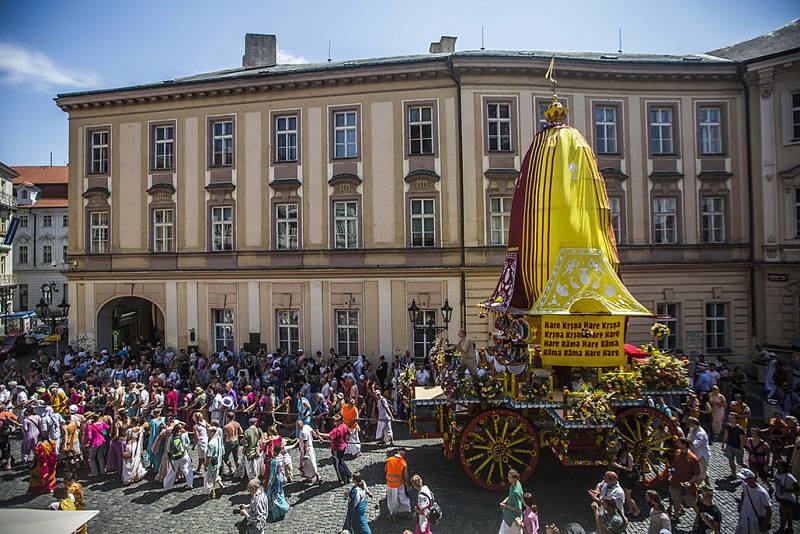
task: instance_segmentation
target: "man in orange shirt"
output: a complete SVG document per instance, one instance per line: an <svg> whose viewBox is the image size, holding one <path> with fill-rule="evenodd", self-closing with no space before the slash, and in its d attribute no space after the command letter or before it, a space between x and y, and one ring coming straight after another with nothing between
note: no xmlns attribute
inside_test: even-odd
<svg viewBox="0 0 800 534"><path fill-rule="evenodd" d="M672 468L669 483L670 500L673 520L677 519L682 514L684 505L694 509L697 499L697 482L701 476L700 462L696 455L689 450L690 443L687 438L680 438L677 444L677 448L671 463Z"/></svg>
<svg viewBox="0 0 800 534"><path fill-rule="evenodd" d="M410 501L406 493L406 486L409 481L405 451L401 449L387 451L387 459L385 467L387 490L387 505L390 517L393 521L399 513L411 513Z"/></svg>

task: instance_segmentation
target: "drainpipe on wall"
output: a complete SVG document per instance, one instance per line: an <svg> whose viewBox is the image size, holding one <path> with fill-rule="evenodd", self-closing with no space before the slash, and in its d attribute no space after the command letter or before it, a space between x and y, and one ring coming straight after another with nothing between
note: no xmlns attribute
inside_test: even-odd
<svg viewBox="0 0 800 534"><path fill-rule="evenodd" d="M463 159L463 128L462 105L461 82L460 78L455 75L454 70L452 55L448 56L448 73L450 77L454 82L456 86L456 97L457 119L458 134L457 138L458 148L458 182L459 228L460 252L460 283L461 305L461 328L466 330L466 291L465 266L465 245L464 182Z"/></svg>
<svg viewBox="0 0 800 534"><path fill-rule="evenodd" d="M37 261L37 216L33 210L29 210L33 223L33 241L32 252L31 250L33 261L31 266L36 267Z"/></svg>
<svg viewBox="0 0 800 534"><path fill-rule="evenodd" d="M752 338L757 340L756 299L755 239L754 230L753 193L753 166L751 132L750 105L750 92L745 77L747 67L743 64L739 65L740 80L744 91L745 113L745 133L746 147L747 169L748 212L749 212L748 222L749 242L750 291L751 307L750 305Z"/></svg>

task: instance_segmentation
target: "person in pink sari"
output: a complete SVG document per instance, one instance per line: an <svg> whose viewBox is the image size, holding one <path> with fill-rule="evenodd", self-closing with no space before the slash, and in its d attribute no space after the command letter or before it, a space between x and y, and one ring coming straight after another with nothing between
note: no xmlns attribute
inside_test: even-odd
<svg viewBox="0 0 800 534"><path fill-rule="evenodd" d="M46 433L39 433L39 442L34 449L35 457L35 463L30 475L28 493L34 494L41 493L50 493L56 488L57 448L56 442L48 438Z"/></svg>

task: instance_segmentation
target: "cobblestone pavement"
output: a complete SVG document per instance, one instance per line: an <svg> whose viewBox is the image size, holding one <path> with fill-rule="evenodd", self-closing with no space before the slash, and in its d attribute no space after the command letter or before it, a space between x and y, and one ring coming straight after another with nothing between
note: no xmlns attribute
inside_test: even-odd
<svg viewBox="0 0 800 534"><path fill-rule="evenodd" d="M249 500L243 483L225 481L228 485L217 500L207 501L201 491L202 480L196 480L194 491L178 489L166 493L158 483L147 480L125 488L116 477L85 484L87 508L101 511L90 523L90 531L95 534L133 532L138 534L199 531L212 533L235 532L233 512L239 504L246 504ZM444 459L437 440L401 440L397 442L412 448L408 455L411 474L420 473L429 485L443 508L445 517L435 529L435 533L492 534L498 531L500 514L497 504L504 495L483 490L473 485L465 476L457 464ZM540 511L540 524L579 522L589 531L594 527L586 491L600 480L602 471L595 468L562 468L548 451L543 453L535 474L524 486L536 496ZM269 532L284 534L338 534L344 519L346 489L333 482L335 477L327 444L318 444L318 452L322 475L327 482L313 488L298 482L287 485L287 497L292 506L284 520L271 526ZM386 511L383 471L385 449L366 444L361 456L348 462L351 469L360 471L376 496L370 500L369 514L372 531L376 534L400 534L405 528L414 529L411 518L391 522ZM717 444L714 448L708 475L715 481L715 500L723 515L723 533L733 532L737 516L735 497L739 494L738 483L724 478L729 474L727 464ZM27 496L27 472L18 469L0 475L0 507L44 508L53 500L48 496ZM647 529L647 517L632 521L628 533L644 533ZM677 532L688 532L694 513L686 513L679 524ZM635 497L644 509L642 492L636 492ZM18 446L15 442L14 453L18 458Z"/></svg>

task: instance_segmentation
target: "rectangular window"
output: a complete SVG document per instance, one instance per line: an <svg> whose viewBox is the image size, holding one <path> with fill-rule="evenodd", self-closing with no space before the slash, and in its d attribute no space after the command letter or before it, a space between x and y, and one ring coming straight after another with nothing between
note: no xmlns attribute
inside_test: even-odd
<svg viewBox="0 0 800 534"><path fill-rule="evenodd" d="M414 328L414 358L421 359L427 357L436 340L436 334L434 330L425 326L435 324L436 318L436 310L420 310L422 320L422 324Z"/></svg>
<svg viewBox="0 0 800 534"><path fill-rule="evenodd" d="M68 215L64 214L66 215L62 215L62 227L67 228L69 220Z"/></svg>
<svg viewBox="0 0 800 534"><path fill-rule="evenodd" d="M109 170L109 130L101 130L99 131L93 131L89 132L89 156L90 160L89 171L90 174L107 174Z"/></svg>
<svg viewBox="0 0 800 534"><path fill-rule="evenodd" d="M595 108L596 152L600 154L617 154L617 108L613 106L599 106Z"/></svg>
<svg viewBox="0 0 800 534"><path fill-rule="evenodd" d="M408 108L409 149L411 155L428 155L433 154L433 111L431 106L413 106Z"/></svg>
<svg viewBox="0 0 800 534"><path fill-rule="evenodd" d="M334 113L334 158L339 159L357 157L357 111L342 111Z"/></svg>
<svg viewBox="0 0 800 534"><path fill-rule="evenodd" d="M48 264L52 263L53 259L52 250L52 245L43 245L42 252L43 250L43 262L44 264Z"/></svg>
<svg viewBox="0 0 800 534"><path fill-rule="evenodd" d="M234 325L233 312L228 309L212 309L214 328L214 350L218 353L224 350L233 351L235 343L234 336Z"/></svg>
<svg viewBox="0 0 800 534"><path fill-rule="evenodd" d="M700 152L703 155L707 155L722 154L722 148L721 107L700 107L698 111L699 136Z"/></svg>
<svg viewBox="0 0 800 534"><path fill-rule="evenodd" d="M211 121L212 135L212 166L219 167L228 166L232 166L233 162L233 120Z"/></svg>
<svg viewBox="0 0 800 534"><path fill-rule="evenodd" d="M43 228L47 228L52 227L52 216L50 215L43 215L42 218L42 226Z"/></svg>
<svg viewBox="0 0 800 534"><path fill-rule="evenodd" d="M359 312L356 310L335 310L336 320L337 354L341 356L356 356L359 352L358 340L359 336Z"/></svg>
<svg viewBox="0 0 800 534"><path fill-rule="evenodd" d="M491 245L508 245L508 233L512 202L512 197L492 197L490 201L490 241Z"/></svg>
<svg viewBox="0 0 800 534"><path fill-rule="evenodd" d="M796 92L791 94L792 104L792 140L800 140L800 92Z"/></svg>
<svg viewBox="0 0 800 534"><path fill-rule="evenodd" d="M795 231L796 229L795 237L800 239L800 188L795 188L794 192L795 194L794 213L795 211ZM25 221L27 224L27 217Z"/></svg>
<svg viewBox="0 0 800 534"><path fill-rule="evenodd" d="M283 116L275 117L275 137L276 154L275 156L276 162L294 162L298 160L298 117L295 115Z"/></svg>
<svg viewBox="0 0 800 534"><path fill-rule="evenodd" d="M23 284L19 286L19 300L20 304L19 311L28 311L28 284Z"/></svg>
<svg viewBox="0 0 800 534"><path fill-rule="evenodd" d="M173 248L173 209L157 209L153 211L153 242L154 252L172 252Z"/></svg>
<svg viewBox="0 0 800 534"><path fill-rule="evenodd" d="M354 248L358 248L358 206L356 201L340 201L334 203L335 248L339 249Z"/></svg>
<svg viewBox="0 0 800 534"><path fill-rule="evenodd" d="M26 200L28 199L29 195L29 194L28 190L24 189L22 189L20 193L21 199Z"/></svg>
<svg viewBox="0 0 800 534"><path fill-rule="evenodd" d="M673 134L672 119L673 109L670 107L654 107L649 109L650 153L656 155L669 154L673 154Z"/></svg>
<svg viewBox="0 0 800 534"><path fill-rule="evenodd" d="M19 223L19 227L22 228L28 228L28 215L24 215L19 217L20 222Z"/></svg>
<svg viewBox="0 0 800 534"><path fill-rule="evenodd" d="M105 211L103 212L91 212L90 217L90 252L97 254L109 253L109 212Z"/></svg>
<svg viewBox="0 0 800 534"><path fill-rule="evenodd" d="M621 237L621 197L609 196L608 200L610 211L610 221L614 234L616 243L620 243Z"/></svg>
<svg viewBox="0 0 800 534"><path fill-rule="evenodd" d="M653 198L653 213L654 243L659 244L673 244L677 243L677 218L676 199L672 197Z"/></svg>
<svg viewBox="0 0 800 534"><path fill-rule="evenodd" d="M212 251L229 251L233 250L233 207L229 206L212 207Z"/></svg>
<svg viewBox="0 0 800 534"><path fill-rule="evenodd" d="M674 303L656 303L656 313L658 322L662 323L670 329L670 334L663 339L658 341L658 347L662 350L670 350L678 348L678 305Z"/></svg>
<svg viewBox="0 0 800 534"><path fill-rule="evenodd" d="M28 255L28 245L19 245L18 250L18 263L23 264L28 264L29 260Z"/></svg>
<svg viewBox="0 0 800 534"><path fill-rule="evenodd" d="M435 246L435 230L434 199L412 199L410 203L411 205L411 247L431 247Z"/></svg>
<svg viewBox="0 0 800 534"><path fill-rule="evenodd" d="M299 312L296 310L277 310L278 347L290 354L296 354L299 349Z"/></svg>
<svg viewBox="0 0 800 534"><path fill-rule="evenodd" d="M171 125L153 126L153 149L154 158L153 162L155 170L169 170L174 168L174 154L175 142L174 136L175 128Z"/></svg>
<svg viewBox="0 0 800 534"><path fill-rule="evenodd" d="M488 151L511 151L511 105L507 103L487 103L487 117Z"/></svg>
<svg viewBox="0 0 800 534"><path fill-rule="evenodd" d="M64 244L62 250L62 262L66 264L68 260L68 254L67 249L68 251L68 245Z"/></svg>
<svg viewBox="0 0 800 534"><path fill-rule="evenodd" d="M727 303L705 303L706 347L707 350L718 350L728 348L727 335Z"/></svg>
<svg viewBox="0 0 800 534"><path fill-rule="evenodd" d="M298 203L286 203L284 204L276 204L276 217L275 221L276 225L276 235L277 239L276 248L279 250L295 250L299 248L299 228Z"/></svg>
<svg viewBox="0 0 800 534"><path fill-rule="evenodd" d="M723 197L702 197L701 202L702 230L704 243L725 243L725 206Z"/></svg>

